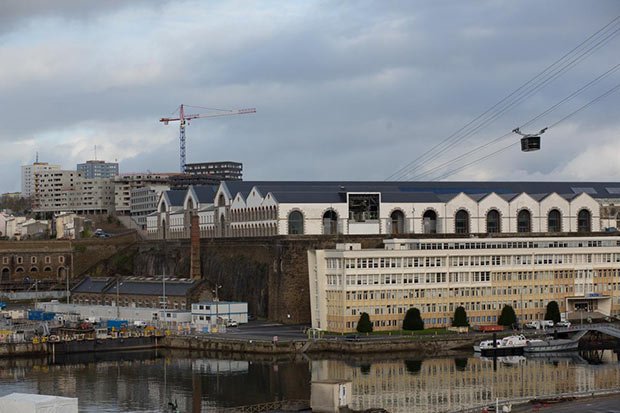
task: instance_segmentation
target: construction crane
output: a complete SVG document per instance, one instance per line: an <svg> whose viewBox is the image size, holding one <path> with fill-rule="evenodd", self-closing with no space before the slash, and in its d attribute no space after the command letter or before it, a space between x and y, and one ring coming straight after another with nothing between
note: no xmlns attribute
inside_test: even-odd
<svg viewBox="0 0 620 413"><path fill-rule="evenodd" d="M179 116L172 118L161 118L160 121L167 125L173 121L180 121L180 133L179 137L180 143L180 167L181 173L185 173L186 155L186 143L185 128L191 119L237 115L256 113L256 109L254 108L231 110L225 110L217 109L221 113L203 114L185 114L185 107L189 105L181 104L179 110Z"/></svg>

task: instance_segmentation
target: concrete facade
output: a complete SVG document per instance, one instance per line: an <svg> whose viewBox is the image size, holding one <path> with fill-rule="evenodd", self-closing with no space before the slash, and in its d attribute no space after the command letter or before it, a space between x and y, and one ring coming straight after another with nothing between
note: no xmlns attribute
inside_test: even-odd
<svg viewBox="0 0 620 413"><path fill-rule="evenodd" d="M84 177L89 179L98 178L112 178L119 174L119 164L115 162L106 162L102 160L90 160L84 163L77 164L76 169L77 171L82 173Z"/></svg>
<svg viewBox="0 0 620 413"><path fill-rule="evenodd" d="M61 169L60 165L49 164L45 162L36 162L31 165L23 165L21 168L21 177L22 187L21 189L22 197L32 197L35 193L35 174L46 171L59 170Z"/></svg>
<svg viewBox="0 0 620 413"><path fill-rule="evenodd" d="M339 332L354 331L362 312L369 314L375 330L400 330L407 309L414 307L419 309L426 327L449 327L457 306L465 307L471 325L495 324L504 305L511 305L521 322L543 319L547 304L553 300L558 302L561 311L567 319L579 319L580 312L598 312L605 316L620 316L620 237L587 235L580 237L493 237L402 239L385 239L385 249L362 249L360 243L339 244L336 249L308 251L308 263L312 327Z"/></svg>

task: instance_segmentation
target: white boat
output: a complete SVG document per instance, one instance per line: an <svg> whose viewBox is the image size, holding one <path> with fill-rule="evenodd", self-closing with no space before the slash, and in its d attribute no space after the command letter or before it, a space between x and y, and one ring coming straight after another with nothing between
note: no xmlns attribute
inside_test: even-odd
<svg viewBox="0 0 620 413"><path fill-rule="evenodd" d="M474 345L474 351L483 353L484 352L507 352L511 351L520 350L526 347L528 341L525 336L521 335L511 335L513 336L508 336L501 339L496 339L494 344L494 340L487 340L481 341L479 345Z"/></svg>
<svg viewBox="0 0 620 413"><path fill-rule="evenodd" d="M529 353L554 352L567 351L574 351L578 350L579 343L579 339L560 339L548 338L543 340L530 340L527 345L524 349L524 352Z"/></svg>

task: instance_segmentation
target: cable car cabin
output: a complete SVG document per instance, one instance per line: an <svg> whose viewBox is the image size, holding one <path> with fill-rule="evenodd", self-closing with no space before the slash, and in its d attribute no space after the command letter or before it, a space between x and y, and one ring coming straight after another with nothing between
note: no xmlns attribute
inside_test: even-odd
<svg viewBox="0 0 620 413"><path fill-rule="evenodd" d="M521 149L523 152L527 152L540 150L541 145L540 144L540 136L533 136L529 137L523 137L521 140Z"/></svg>

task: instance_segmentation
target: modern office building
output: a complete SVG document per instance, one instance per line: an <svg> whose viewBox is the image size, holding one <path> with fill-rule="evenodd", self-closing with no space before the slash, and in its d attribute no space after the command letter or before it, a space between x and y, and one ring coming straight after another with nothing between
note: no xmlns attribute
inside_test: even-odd
<svg viewBox="0 0 620 413"><path fill-rule="evenodd" d="M141 229L146 229L147 225L147 216L157 210L157 206L161 193L170 189L169 185L150 185L145 187L140 187L131 189L130 202L130 209L131 217Z"/></svg>
<svg viewBox="0 0 620 413"><path fill-rule="evenodd" d="M38 161L30 165L23 165L21 168L21 191L22 197L26 197L25 198L33 196L35 192L35 175L40 172L58 170L62 169L60 165L56 165L50 164L46 162L38 162Z"/></svg>
<svg viewBox="0 0 620 413"><path fill-rule="evenodd" d="M115 162L114 163L108 162L101 160L90 160L85 163L77 164L77 171L82 173L84 177L89 179L98 178L112 178L119 174L119 164Z"/></svg>
<svg viewBox="0 0 620 413"><path fill-rule="evenodd" d="M169 177L174 174L166 173L131 173L119 175L114 177L114 197L115 211L117 215L129 215L131 212L131 198L132 190L152 186L164 186L168 185Z"/></svg>
<svg viewBox="0 0 620 413"><path fill-rule="evenodd" d="M495 324L504 305L511 305L521 321L544 319L547 304L552 300L558 302L561 311L568 320L620 315L620 236L588 233L580 235L546 236L497 236L492 235L451 238L385 239L385 249L362 249L360 244L338 244L337 249L308 251L308 262L312 327L339 332L355 331L361 313L368 313L375 330L399 330L408 309L414 307L419 309L426 327L448 327L458 305L465 307L471 325Z"/></svg>
<svg viewBox="0 0 620 413"><path fill-rule="evenodd" d="M243 164L238 162L228 161L219 161L217 162L189 163L185 165L185 173L191 175L209 175L216 176L223 180L233 181L234 180L242 180L243 170Z"/></svg>

